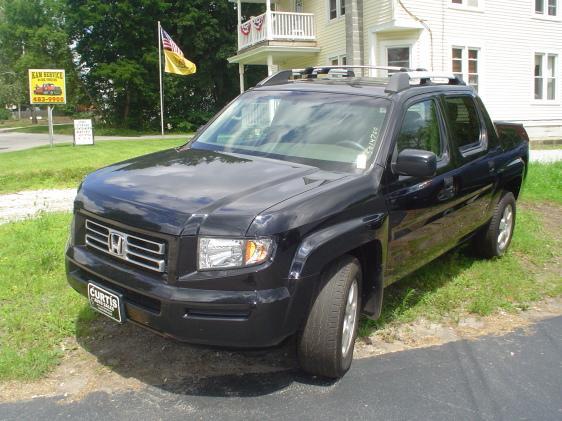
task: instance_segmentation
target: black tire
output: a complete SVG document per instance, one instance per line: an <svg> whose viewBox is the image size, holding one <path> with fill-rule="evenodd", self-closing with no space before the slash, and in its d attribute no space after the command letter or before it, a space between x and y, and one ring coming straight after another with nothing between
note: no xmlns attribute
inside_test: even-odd
<svg viewBox="0 0 562 421"><path fill-rule="evenodd" d="M303 329L299 335L297 345L297 353L299 362L302 369L310 374L331 378L341 378L349 369L353 359L354 344L357 334L361 304L361 284L362 276L360 262L352 256L346 256L333 263L324 273L322 279L322 288L317 297L309 314ZM355 317L352 330L351 335L351 343L342 344L344 333L344 323L350 290L356 284L356 300ZM343 348L346 348L345 354Z"/></svg>
<svg viewBox="0 0 562 421"><path fill-rule="evenodd" d="M488 258L501 257L507 250L511 242L515 226L516 214L516 200L512 192L505 192L496 206L491 220L482 232L476 236L473 242L473 250L482 257ZM502 220L508 207L512 210L512 216L510 222L511 226L509 230L508 238L503 237L503 241L500 241L500 233L504 226Z"/></svg>

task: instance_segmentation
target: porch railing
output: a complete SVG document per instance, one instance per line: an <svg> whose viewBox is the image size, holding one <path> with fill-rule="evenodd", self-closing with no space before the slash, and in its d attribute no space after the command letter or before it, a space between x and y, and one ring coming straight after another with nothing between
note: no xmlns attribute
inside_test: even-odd
<svg viewBox="0 0 562 421"><path fill-rule="evenodd" d="M277 40L300 41L311 41L316 40L314 20L314 14L306 13L282 12L267 12L242 23L238 28L238 51L263 41Z"/></svg>

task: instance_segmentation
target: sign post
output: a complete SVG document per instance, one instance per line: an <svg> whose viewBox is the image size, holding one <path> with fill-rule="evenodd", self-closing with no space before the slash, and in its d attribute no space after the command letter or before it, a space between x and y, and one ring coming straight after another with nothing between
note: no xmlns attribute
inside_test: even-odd
<svg viewBox="0 0 562 421"><path fill-rule="evenodd" d="M52 147L54 143L53 130L53 120L52 116L53 106L57 104L66 104L66 96L65 73L65 69L28 69L29 83L30 105L47 105L49 129L49 134L50 146Z"/></svg>
<svg viewBox="0 0 562 421"><path fill-rule="evenodd" d="M47 107L48 115L49 139L50 147L53 147L54 143L53 123L52 112L52 108L49 104Z"/></svg>

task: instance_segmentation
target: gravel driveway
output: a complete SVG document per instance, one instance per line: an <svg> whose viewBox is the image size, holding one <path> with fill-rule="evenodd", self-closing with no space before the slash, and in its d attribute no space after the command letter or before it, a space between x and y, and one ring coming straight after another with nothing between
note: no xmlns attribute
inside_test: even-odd
<svg viewBox="0 0 562 421"><path fill-rule="evenodd" d="M562 160L562 149L556 149L552 150L530 150L530 162L550 163Z"/></svg>
<svg viewBox="0 0 562 421"><path fill-rule="evenodd" d="M76 195L76 188L72 189L42 190L30 191L26 191L10 194L0 195L0 224L32 217L42 212L72 211L73 201Z"/></svg>

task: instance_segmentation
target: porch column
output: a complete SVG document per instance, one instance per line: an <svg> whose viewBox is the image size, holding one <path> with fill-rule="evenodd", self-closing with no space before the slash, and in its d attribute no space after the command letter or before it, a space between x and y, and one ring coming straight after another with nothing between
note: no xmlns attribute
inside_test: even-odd
<svg viewBox="0 0 562 421"><path fill-rule="evenodd" d="M244 91L244 64L240 63L239 64L239 77L240 89L240 93L243 93Z"/></svg>
<svg viewBox="0 0 562 421"><path fill-rule="evenodd" d="M271 54L270 53L267 57L268 75L269 76L271 76L272 75L274 71L273 64L273 58Z"/></svg>
<svg viewBox="0 0 562 421"><path fill-rule="evenodd" d="M346 55L348 65L364 65L363 25L363 0L341 0L345 2L345 16L346 38ZM356 74L362 75L364 71L355 70Z"/></svg>
<svg viewBox="0 0 562 421"><path fill-rule="evenodd" d="M268 40L272 40L273 28L273 23L271 11L271 0L266 0L265 24L266 35L266 39Z"/></svg>
<svg viewBox="0 0 562 421"><path fill-rule="evenodd" d="M237 23L238 21L237 30L238 50L240 49L240 35L241 37L240 30L242 16L241 11L241 0L237 0Z"/></svg>

